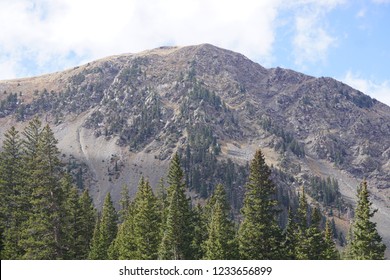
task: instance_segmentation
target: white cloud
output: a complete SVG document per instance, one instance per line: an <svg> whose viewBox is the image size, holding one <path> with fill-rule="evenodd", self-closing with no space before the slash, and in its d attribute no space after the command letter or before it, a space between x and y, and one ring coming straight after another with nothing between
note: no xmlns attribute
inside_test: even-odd
<svg viewBox="0 0 390 280"><path fill-rule="evenodd" d="M341 80L347 84L376 99L390 106L390 80L383 81L378 83L371 80L362 78L359 74L352 73L351 71L348 71L344 77Z"/></svg>
<svg viewBox="0 0 390 280"><path fill-rule="evenodd" d="M106 1L84 0L1 0L0 8L0 57L1 66L12 64L12 71L0 70L0 79L13 77L16 72L23 75L67 67L73 62L69 57L80 60L90 60L110 55L128 52L136 52L166 44L183 45L210 43L240 52L263 63L271 61L275 31L275 22L278 10L282 2L271 0L258 1L254 0L248 1L192 0L185 1L175 0L154 1L134 0L114 0Z"/></svg>
<svg viewBox="0 0 390 280"><path fill-rule="evenodd" d="M338 6L344 4L345 0L333 0L329 1L323 0L318 1L302 0L303 1L294 2L296 6L295 23L295 35L293 41L295 61L296 65L304 69L307 64L318 63L318 62L323 63L326 61L328 49L337 45L337 37L331 35L327 28L325 19L327 14L333 9Z"/></svg>
<svg viewBox="0 0 390 280"><path fill-rule="evenodd" d="M364 18L366 16L366 12L367 12L365 8L361 8L363 9L360 9L356 15L357 18Z"/></svg>

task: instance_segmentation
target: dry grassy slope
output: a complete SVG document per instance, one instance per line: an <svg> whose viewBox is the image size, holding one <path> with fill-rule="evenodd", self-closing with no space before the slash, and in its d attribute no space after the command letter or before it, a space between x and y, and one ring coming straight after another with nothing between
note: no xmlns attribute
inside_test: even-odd
<svg viewBox="0 0 390 280"><path fill-rule="evenodd" d="M243 56L208 45L187 47L163 48L146 51L141 53L110 57L62 72L37 77L5 81L0 81L0 100L5 97L2 92L21 92L25 103L31 102L34 97L34 91L51 90L58 92L68 83L70 78L89 69L116 64L119 68L128 64L128 59L136 57L147 58L150 66L147 70L145 79L151 82L160 96L163 105L174 112L173 120L178 114L180 96L176 96L172 92L179 74L193 66L196 71L197 79L217 93L226 103L228 107L237 112L241 122L243 136L235 139L220 137L222 148L222 158L230 158L236 162L245 163L250 159L257 148L261 147L266 155L267 163L277 165L281 159L281 155L269 146L275 137L263 131L256 120L264 113L275 117L276 121L294 131L299 140L304 141L307 155L305 159L293 159L301 164L302 171L324 177L331 176L339 180L341 191L345 198L355 202L355 191L359 181L348 172L337 168L325 158L321 160L315 152L316 146L325 134L347 134L351 131L340 131L337 114L326 112L324 104L329 101L321 99L323 95L312 94L319 92L328 92L335 82L330 80L323 81L288 70L278 68L268 70L250 61ZM83 124L88 117L97 108L92 108L79 115L69 115L63 123L55 126L50 113L42 116L42 122L51 124L62 152L87 163L92 174L91 189L96 205L101 205L107 192L111 192L115 200L119 199L120 188L123 183L129 184L131 194L135 193L139 179L143 175L149 178L155 188L159 179L164 176L169 164L169 158L162 160L156 160L160 142L152 141L140 152L129 152L127 147L120 147L116 144L116 138L95 137L93 131L85 128ZM374 207L379 210L375 217L380 232L390 249L390 189L378 189L374 187L377 181L374 177L369 179L369 185L374 198ZM354 108L358 117L362 118L366 115L373 120L378 120L378 127L386 130L386 121L389 117L389 108L377 102L371 110ZM0 118L0 142L5 131L13 124L21 131L26 123L16 123L12 117ZM358 142L350 149L357 155L355 162L364 161L366 155L362 150L370 150L370 140L365 147ZM113 156L119 159L122 165L119 178L113 177L109 181L108 169L112 167ZM351 109L346 101L335 105L347 120ZM386 139L383 143L383 147L374 146L384 154L390 155L390 148ZM248 102L258 109L255 114L249 114L244 111ZM300 102L307 92L314 98L303 106ZM237 94L239 83L245 86L245 94ZM390 159L382 167L383 171L390 170ZM310 101L321 103L320 107L311 106ZM323 129L332 123L336 125L330 130ZM337 96L337 92L329 92L329 96ZM350 129L359 129L354 125L352 121ZM217 129L217 133L224 132Z"/></svg>

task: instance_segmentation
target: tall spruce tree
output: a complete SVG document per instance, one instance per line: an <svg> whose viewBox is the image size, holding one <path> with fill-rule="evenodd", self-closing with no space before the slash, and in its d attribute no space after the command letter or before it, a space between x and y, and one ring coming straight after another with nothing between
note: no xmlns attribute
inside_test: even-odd
<svg viewBox="0 0 390 280"><path fill-rule="evenodd" d="M158 248L160 241L160 231L161 215L159 211L159 206L157 198L156 198L148 181L142 178L138 188L134 203L135 210L134 213L134 239L136 247L135 254L135 258L141 260L148 260L157 259L158 252Z"/></svg>
<svg viewBox="0 0 390 280"><path fill-rule="evenodd" d="M23 207L22 198L20 193L22 189L22 176L23 166L21 158L22 158L21 141L19 134L15 127L11 127L11 129L6 132L4 136L3 148L0 154L0 239L0 250L2 259L12 259L19 258L21 253L18 247L18 241L20 237L19 229L23 221L25 221L28 213L26 209Z"/></svg>
<svg viewBox="0 0 390 280"><path fill-rule="evenodd" d="M283 259L292 260L296 259L297 255L298 238L297 233L297 223L295 222L295 218L293 213L291 209L289 209L288 214L288 221L285 229L283 233L283 241L282 246L284 253Z"/></svg>
<svg viewBox="0 0 390 280"><path fill-rule="evenodd" d="M20 243L25 251L23 258L28 259L59 259L63 258L61 242L62 241L61 230L61 200L63 196L60 180L61 176L61 164L59 158L59 151L56 145L58 142L49 126L46 126L42 131L39 137L35 155L29 163L31 168L28 180L24 183L31 188L31 203L32 209L28 220L22 228L24 237Z"/></svg>
<svg viewBox="0 0 390 280"><path fill-rule="evenodd" d="M185 185L183 179L183 172L180 166L180 160L178 154L175 154L171 162L168 174L168 194L167 198L168 204L165 220L163 226L162 240L159 249L159 259L173 259L177 260L184 259L192 259L191 246L193 228L193 224L190 206L190 202L185 193Z"/></svg>
<svg viewBox="0 0 390 280"><path fill-rule="evenodd" d="M366 180L364 180L359 187L357 196L358 198L355 213L355 219L352 228L352 237L349 254L352 259L363 260L377 260L384 259L384 254L386 247L382 242L382 238L377 231L376 224L370 220L378 210L371 210L372 203L369 199L369 194Z"/></svg>
<svg viewBox="0 0 390 280"><path fill-rule="evenodd" d="M324 236L320 228L321 218L322 218L319 210L316 206L313 211L309 226L306 231L306 239L303 241L305 245L304 257L306 257L301 259L318 260L323 259L324 252L326 247Z"/></svg>
<svg viewBox="0 0 390 280"><path fill-rule="evenodd" d="M238 259L238 245L236 241L235 234L234 223L229 218L229 214L230 210L227 202L226 193L222 184L218 184L212 197L210 198L208 207L209 209L210 215L207 226L207 238L204 243L205 259L218 260Z"/></svg>
<svg viewBox="0 0 390 280"><path fill-rule="evenodd" d="M192 210L193 236L191 244L192 258L196 260L204 259L205 249L203 245L207 237L207 226L206 222L207 218L206 215L205 210L200 204L196 204L198 205Z"/></svg>
<svg viewBox="0 0 390 280"><path fill-rule="evenodd" d="M308 248L307 236L309 215L309 207L306 196L304 188L302 188L302 192L299 196L299 203L297 211L297 216L296 239L296 248L295 246L296 259L303 260L309 259L308 258L310 248Z"/></svg>
<svg viewBox="0 0 390 280"><path fill-rule="evenodd" d="M276 188L270 178L271 174L270 168L266 165L263 154L261 150L257 150L250 165L250 172L249 181L246 186L246 190L244 198L244 203L241 212L243 216L243 220L239 229L239 251L241 259L279 259L283 257L281 251L281 231L276 220L278 215L276 196Z"/></svg>
<svg viewBox="0 0 390 280"><path fill-rule="evenodd" d="M21 179L22 175L21 148L21 142L19 134L15 127L11 127L11 129L6 132L4 136L2 151L0 154L0 253L2 252L6 242L8 247L7 251L11 249L17 251L17 244L18 228L23 220L23 218L26 214L20 204L19 198L19 193L22 183ZM5 241L6 230L7 232L8 240ZM7 254L1 254L3 259Z"/></svg>
<svg viewBox="0 0 390 280"><path fill-rule="evenodd" d="M127 212L124 216L124 221L120 224L117 235L110 247L108 255L109 259L129 260L136 259L136 250L137 250L134 232L134 216L135 210L134 203L130 203Z"/></svg>
<svg viewBox="0 0 390 280"><path fill-rule="evenodd" d="M87 259L89 252L94 231L95 221L96 223L97 215L96 210L93 204L92 198L91 198L87 189L85 189L79 198L79 207L80 205L79 214L79 223L81 226L78 230L78 241L77 239L78 247L78 259Z"/></svg>
<svg viewBox="0 0 390 280"><path fill-rule="evenodd" d="M92 241L91 248L89 255L89 259L103 260L108 259L108 250L113 241L116 237L118 228L117 224L118 216L113 204L110 193L108 193L105 199L103 206L101 217L97 221Z"/></svg>
<svg viewBox="0 0 390 280"><path fill-rule="evenodd" d="M323 252L322 257L321 259L328 260L336 260L340 258L340 256L335 244L333 240L333 236L334 236L331 224L328 218L326 221L325 227L325 231L324 235L325 239L325 248Z"/></svg>
<svg viewBox="0 0 390 280"><path fill-rule="evenodd" d="M79 247L78 239L79 231L83 226L80 222L80 214L79 195L76 187L72 183L71 175L67 174L61 179L61 181L63 192L62 211L61 220L62 218L61 232L62 240L61 245L64 259L79 259L80 252Z"/></svg>
<svg viewBox="0 0 390 280"><path fill-rule="evenodd" d="M119 217L119 222L121 223L123 222L128 211L128 210L130 203L130 199L128 187L126 184L123 184L121 190L121 197L119 202L120 208L119 213L118 211Z"/></svg>

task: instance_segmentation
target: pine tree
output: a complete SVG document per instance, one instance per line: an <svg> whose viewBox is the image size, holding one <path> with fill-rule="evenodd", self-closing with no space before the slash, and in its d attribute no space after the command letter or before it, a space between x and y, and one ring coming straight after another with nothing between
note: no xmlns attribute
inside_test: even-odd
<svg viewBox="0 0 390 280"><path fill-rule="evenodd" d="M97 214L92 199L89 194L88 190L86 189L79 198L79 204L80 208L79 215L79 222L81 226L79 229L77 242L78 244L78 252L77 259L87 259L88 257L94 231L95 222L97 218Z"/></svg>
<svg viewBox="0 0 390 280"><path fill-rule="evenodd" d="M297 233L297 225L296 223L291 209L289 209L288 214L288 222L283 234L284 242L283 240L282 246L284 253L283 259L292 260L296 259L297 255L298 238Z"/></svg>
<svg viewBox="0 0 390 280"><path fill-rule="evenodd" d="M19 255L17 245L19 236L18 231L21 224L25 220L26 213L22 207L19 194L22 186L22 181L21 142L19 134L15 127L11 127L11 129L5 133L2 152L0 154L0 252L2 259L9 258L15 258ZM3 252L5 245L8 253Z"/></svg>
<svg viewBox="0 0 390 280"><path fill-rule="evenodd" d="M204 245L204 243L207 238L207 219L206 214L203 207L199 204L192 210L193 233L193 237L191 242L191 246L192 258L196 260L199 260L204 258L205 249L203 245Z"/></svg>
<svg viewBox="0 0 390 280"><path fill-rule="evenodd" d="M358 190L358 199L355 211L355 219L352 227L352 239L350 247L350 254L353 259L364 260L364 259L373 260L377 260L384 259L384 254L386 247L382 242L382 237L378 234L375 223L369 220L373 217L377 210L371 210L372 203L369 199L369 194L366 179L361 184Z"/></svg>
<svg viewBox="0 0 390 280"><path fill-rule="evenodd" d="M126 213L128 212L128 210L130 203L130 199L129 195L128 186L125 184L122 185L121 193L121 197L119 202L120 206L119 215L119 222L121 223L124 221Z"/></svg>
<svg viewBox="0 0 390 280"><path fill-rule="evenodd" d="M136 259L136 252L137 248L136 245L134 231L135 233L134 226L134 216L135 210L134 203L130 203L127 213L124 217L124 221L119 227L117 236L114 240L109 249L109 256L108 254L109 259L129 260Z"/></svg>
<svg viewBox="0 0 390 280"><path fill-rule="evenodd" d="M105 199L103 206L101 218L97 222L94 233L92 241L91 250L89 255L89 259L97 259L101 260L108 259L108 250L111 244L116 237L117 233L117 223L118 217L115 209L112 202L110 193L108 193Z"/></svg>
<svg viewBox="0 0 390 280"><path fill-rule="evenodd" d="M226 194L224 188L221 184L218 184L213 195L210 199L208 207L211 215L208 222L207 229L208 237L204 244L205 252L205 259L223 260L232 259L238 259L238 245L235 238L235 231L233 222L229 220L229 214L230 210L227 203Z"/></svg>
<svg viewBox="0 0 390 280"><path fill-rule="evenodd" d="M309 259L309 252L310 248L308 248L307 236L308 226L308 211L309 207L306 196L304 188L302 188L302 192L299 198L299 204L297 212L297 216L296 243L295 251L296 255L296 259L304 260Z"/></svg>
<svg viewBox="0 0 390 280"><path fill-rule="evenodd" d="M64 197L61 217L62 219L61 233L62 237L61 248L63 251L63 258L72 260L73 259L78 259L80 254L79 249L78 238L79 230L84 226L80 222L80 214L79 195L76 187L72 183L70 175L66 174L61 180Z"/></svg>
<svg viewBox="0 0 390 280"><path fill-rule="evenodd" d="M281 237L281 232L277 222L277 201L275 200L276 192L276 188L270 178L271 171L266 164L261 150L257 150L250 166L250 174L249 181L247 185L244 200L244 204L241 210L243 218L239 231L239 251L242 259L278 259L282 258L280 245Z"/></svg>
<svg viewBox="0 0 390 280"><path fill-rule="evenodd" d="M159 259L173 259L177 260L182 259L192 259L191 251L191 247L193 225L190 207L190 203L185 194L185 185L183 181L183 172L180 166L180 162L178 154L175 154L171 162L168 174L168 206L166 214L166 220L163 226L162 240L159 249Z"/></svg>
<svg viewBox="0 0 390 280"><path fill-rule="evenodd" d="M28 259L61 259L63 256L61 250L61 208L62 190L60 182L61 174L61 164L59 158L59 151L56 145L59 142L53 137L55 136L48 125L41 131L35 156L31 158L30 165L33 169L30 170L30 176L26 182L27 186L31 188L32 192L31 202L32 210L26 223L23 228L23 233L24 237L20 243L25 251L23 258Z"/></svg>
<svg viewBox="0 0 390 280"><path fill-rule="evenodd" d="M323 233L320 229L321 215L318 208L314 208L311 219L311 223L309 228L307 228L306 233L306 238L304 241L305 246L303 247L307 250L304 251L305 259L314 260L319 260L323 259L323 254L326 246Z"/></svg>
<svg viewBox="0 0 390 280"><path fill-rule="evenodd" d="M328 260L336 260L340 258L338 251L335 244L333 240L333 233L331 224L327 218L325 226L325 248L323 252L322 257L321 259Z"/></svg>
<svg viewBox="0 0 390 280"><path fill-rule="evenodd" d="M78 259L86 259L88 256L90 244L92 238L96 217L96 212L87 190L84 191L80 197L77 187L73 183L70 175L66 174L61 180L64 196L62 211L62 227L61 227L63 258L75 260Z"/></svg>
<svg viewBox="0 0 390 280"><path fill-rule="evenodd" d="M160 228L161 216L158 207L159 207L157 199L154 195L149 183L142 178L135 198L134 205L135 209L134 214L134 236L136 248L135 254L135 258L141 260L148 260L157 259L158 247L160 240Z"/></svg>

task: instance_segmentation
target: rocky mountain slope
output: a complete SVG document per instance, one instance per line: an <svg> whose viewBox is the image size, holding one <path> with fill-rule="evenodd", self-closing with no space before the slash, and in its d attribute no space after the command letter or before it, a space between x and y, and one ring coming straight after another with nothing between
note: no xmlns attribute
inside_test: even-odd
<svg viewBox="0 0 390 280"><path fill-rule="evenodd" d="M312 186L311 196L320 202L325 212L332 206L337 209L355 201L356 187L363 178L367 178L375 207L380 209L375 216L380 234L390 248L390 108L347 85L330 78L316 78L282 68L267 69L239 54L206 44L186 47L164 47L139 53L113 56L65 71L32 78L0 81L0 138L12 124L22 130L28 120L37 115L52 126L69 169L79 178L81 187L89 187L98 206L109 190L118 201L121 184L127 183L132 193L136 191L137 182L142 175L149 177L152 185L157 186L160 178L164 176L173 152L178 151L183 155L183 161L194 196L205 196L212 191L212 178L218 175L225 184L230 184L232 195L240 195L246 173L239 168L250 160L255 150L260 147L287 190L295 192L300 185ZM337 181L345 205L324 199L324 193L314 190L314 181L329 178ZM228 178L224 172L209 172L213 169L229 168L238 174L236 178ZM350 214L345 212L336 224L345 231Z"/></svg>

